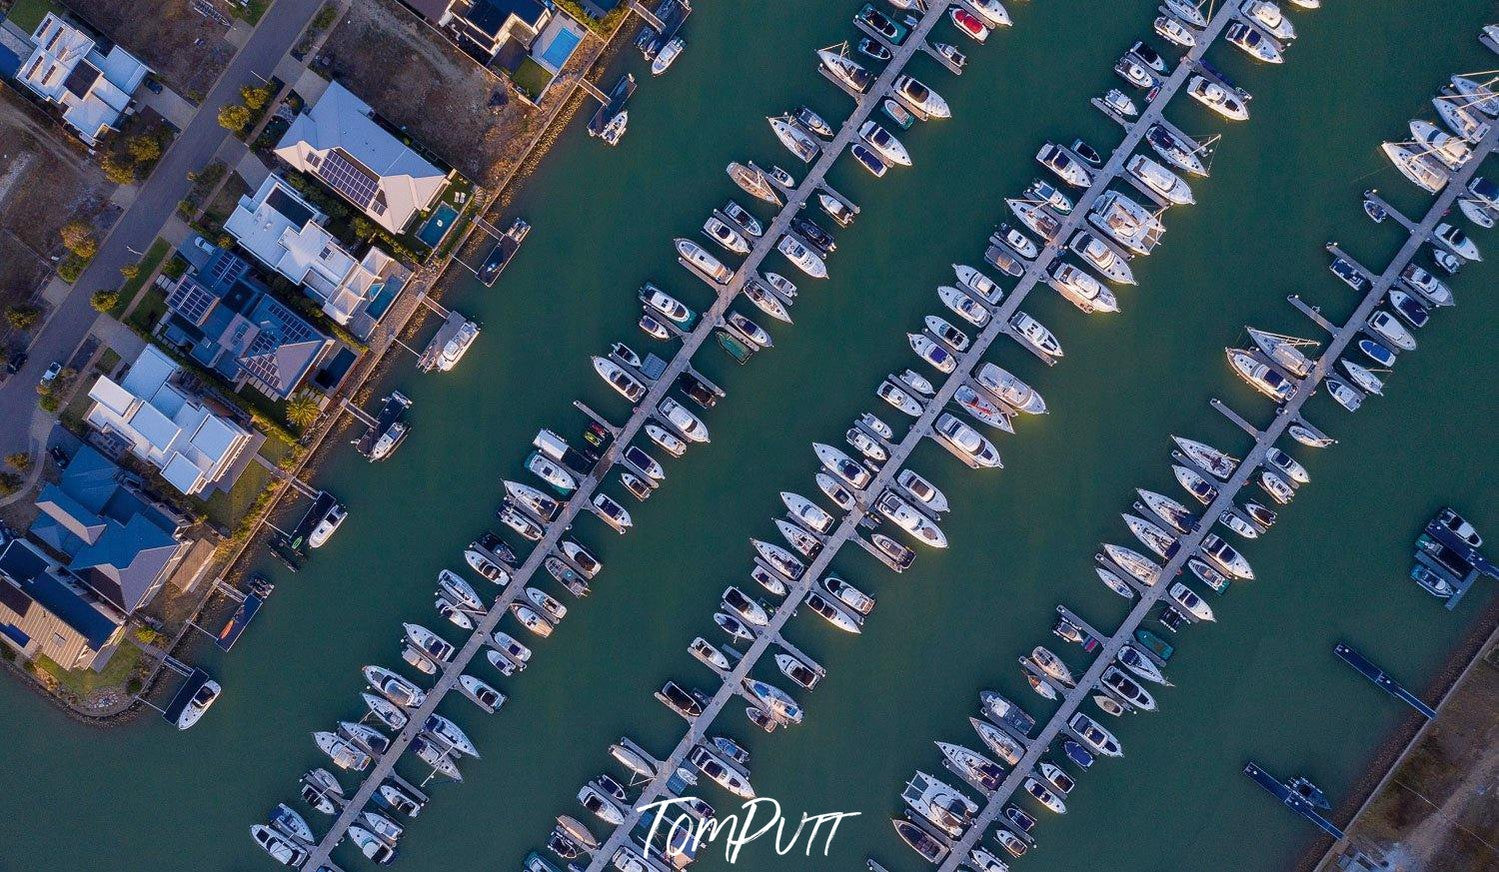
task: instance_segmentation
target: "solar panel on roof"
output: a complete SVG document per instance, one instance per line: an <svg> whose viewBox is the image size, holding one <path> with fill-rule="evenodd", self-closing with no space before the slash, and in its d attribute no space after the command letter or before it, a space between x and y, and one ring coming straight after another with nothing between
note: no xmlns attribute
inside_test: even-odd
<svg viewBox="0 0 1499 872"><path fill-rule="evenodd" d="M374 198L378 190L378 179L371 176L340 151L331 150L317 172L324 181L349 200L362 208L366 207Z"/></svg>
<svg viewBox="0 0 1499 872"><path fill-rule="evenodd" d="M194 324L200 325L216 301L216 297L192 279L183 279L167 298L168 307Z"/></svg>

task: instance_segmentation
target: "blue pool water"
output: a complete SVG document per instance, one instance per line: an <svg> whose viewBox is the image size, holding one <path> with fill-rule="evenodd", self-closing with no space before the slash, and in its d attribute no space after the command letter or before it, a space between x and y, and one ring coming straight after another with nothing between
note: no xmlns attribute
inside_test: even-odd
<svg viewBox="0 0 1499 872"><path fill-rule="evenodd" d="M377 321L381 318L399 293L404 281L399 278L391 278L386 281L377 292L366 311L370 318Z"/></svg>
<svg viewBox="0 0 1499 872"><path fill-rule="evenodd" d="M430 248L436 248L450 230L459 213L454 207L447 203L441 203L415 235Z"/></svg>
<svg viewBox="0 0 1499 872"><path fill-rule="evenodd" d="M571 30L565 28L558 30L550 45L538 56L540 60L555 70L560 70L565 64L581 40L580 36Z"/></svg>

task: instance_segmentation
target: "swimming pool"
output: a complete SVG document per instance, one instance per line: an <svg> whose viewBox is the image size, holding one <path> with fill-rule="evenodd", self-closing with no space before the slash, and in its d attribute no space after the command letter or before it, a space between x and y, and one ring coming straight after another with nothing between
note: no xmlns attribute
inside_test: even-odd
<svg viewBox="0 0 1499 872"><path fill-rule="evenodd" d="M416 237L429 247L435 249L441 242L452 228L454 221L458 216L458 210L448 203L441 203L416 233Z"/></svg>
<svg viewBox="0 0 1499 872"><path fill-rule="evenodd" d="M564 27L558 29L553 39L546 49L537 55L538 60L555 71L560 71L581 41L581 36L570 29Z"/></svg>

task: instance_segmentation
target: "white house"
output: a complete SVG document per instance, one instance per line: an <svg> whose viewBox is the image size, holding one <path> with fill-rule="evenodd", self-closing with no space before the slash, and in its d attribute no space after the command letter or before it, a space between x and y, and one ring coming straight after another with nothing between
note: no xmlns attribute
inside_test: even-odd
<svg viewBox="0 0 1499 872"><path fill-rule="evenodd" d="M228 475L237 469L236 461L252 440L252 434L234 422L211 412L170 382L180 367L160 349L148 344L131 367L121 383L101 375L88 395L93 402L85 420L99 432L123 441L135 456L157 468L165 480L186 495L199 495L220 486L227 488L233 484Z"/></svg>
<svg viewBox="0 0 1499 872"><path fill-rule="evenodd" d="M61 107L64 120L88 146L94 146L107 131L115 129L119 118L127 109L131 95L150 71L144 64L118 46L113 46L107 54L101 53L91 37L49 11L31 37L36 47L19 69L18 79L42 98Z"/></svg>
<svg viewBox="0 0 1499 872"><path fill-rule="evenodd" d="M446 174L391 135L373 120L371 108L337 82L332 82L315 104L296 117L274 151L293 168L314 176L392 234L401 234L417 214L431 209L449 180Z"/></svg>

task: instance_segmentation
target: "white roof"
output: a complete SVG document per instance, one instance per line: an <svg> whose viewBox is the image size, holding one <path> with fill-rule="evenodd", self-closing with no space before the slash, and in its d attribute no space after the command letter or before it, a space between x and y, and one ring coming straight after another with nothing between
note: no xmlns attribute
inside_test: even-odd
<svg viewBox="0 0 1499 872"><path fill-rule="evenodd" d="M332 82L318 101L295 119L275 149L278 155L297 170L310 173L326 183L328 178L322 172L334 151L341 153L333 160L350 159L356 175L366 171L373 176L374 197L363 201L338 185L327 185L392 233L402 233L416 214L430 209L447 182L446 174L391 135L373 120L370 107L337 82Z"/></svg>
<svg viewBox="0 0 1499 872"><path fill-rule="evenodd" d="M113 127L129 104L130 96L149 72L149 68L117 45L107 55L99 53L92 38L49 11L31 37L37 47L18 70L18 78L34 92L63 108L63 118L91 146L103 132Z"/></svg>

